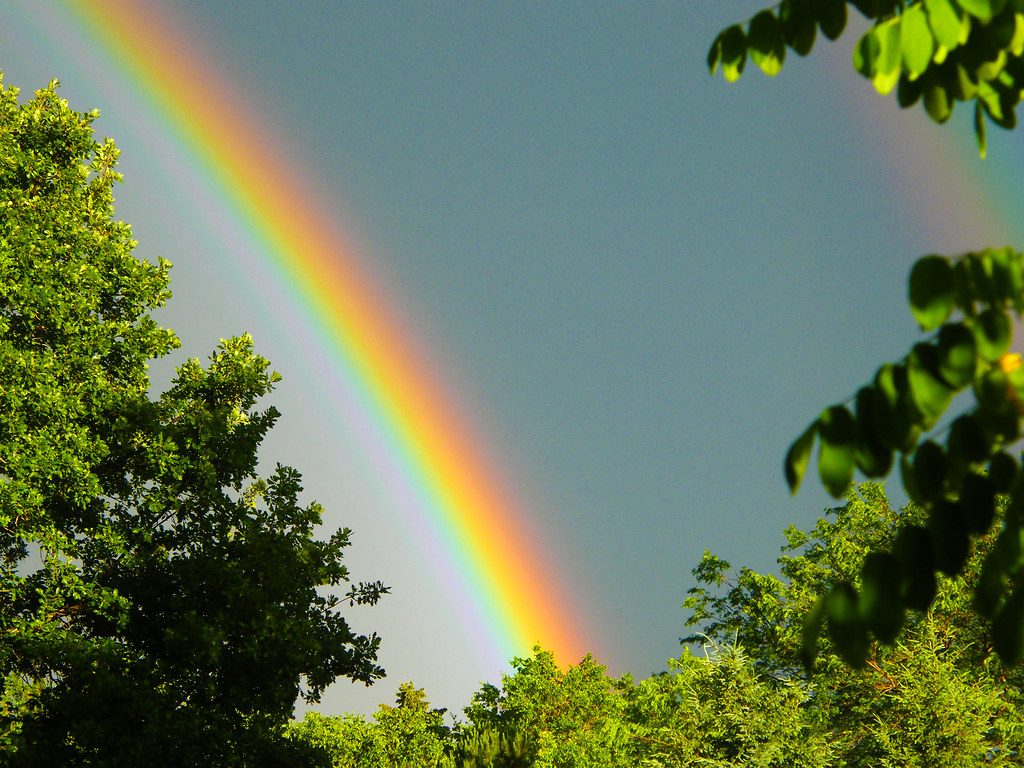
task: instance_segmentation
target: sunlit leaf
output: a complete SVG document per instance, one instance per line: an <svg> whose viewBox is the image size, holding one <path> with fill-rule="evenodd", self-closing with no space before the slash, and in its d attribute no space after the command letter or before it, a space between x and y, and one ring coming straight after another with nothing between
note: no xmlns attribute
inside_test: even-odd
<svg viewBox="0 0 1024 768"><path fill-rule="evenodd" d="M1001 11L1006 4L1007 0L958 0L959 5L968 13L977 18L983 23L987 23L997 14Z"/></svg>
<svg viewBox="0 0 1024 768"><path fill-rule="evenodd" d="M923 74L930 64L935 47L935 42L924 10L921 5L912 5L899 17L899 46L902 56L903 65L914 77Z"/></svg>
<svg viewBox="0 0 1024 768"><path fill-rule="evenodd" d="M920 258L912 269L909 280L909 298L911 309L915 318L923 330L931 330L942 324L952 312L954 295L953 269L948 259L937 255L931 255Z"/></svg>
<svg viewBox="0 0 1024 768"><path fill-rule="evenodd" d="M725 79L730 82L736 81L742 73L746 61L747 47L746 35L740 25L732 25L722 32L720 39L720 59Z"/></svg>
<svg viewBox="0 0 1024 768"><path fill-rule="evenodd" d="M782 34L782 30L777 18L770 10L763 10L753 17L750 23L748 33L748 49L751 60L761 68L768 76L775 76L781 69L785 56L785 44Z"/></svg>
<svg viewBox="0 0 1024 768"><path fill-rule="evenodd" d="M955 5L952 0L923 0L923 5L927 13L929 25L938 43L950 51L959 45L960 19Z"/></svg>

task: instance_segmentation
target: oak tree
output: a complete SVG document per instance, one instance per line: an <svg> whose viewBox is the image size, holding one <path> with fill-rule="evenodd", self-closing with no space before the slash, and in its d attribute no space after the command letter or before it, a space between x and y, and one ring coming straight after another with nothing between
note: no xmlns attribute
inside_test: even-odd
<svg viewBox="0 0 1024 768"><path fill-rule="evenodd" d="M300 475L284 465L262 478L256 472L259 443L278 418L276 409L255 407L278 379L245 335L224 341L205 366L195 359L183 364L167 392L151 398L146 362L177 347L175 334L155 323L149 312L167 302L169 262L139 260L129 225L112 218L118 151L111 140L95 141L92 124L98 112L78 113L59 97L55 82L24 102L0 80L0 692L0 747L5 765L140 765L158 755L162 765L288 765L303 751L283 734L297 695L314 700L339 676L370 683L384 674L375 661L379 638L355 633L337 609L343 603L373 603L385 589L379 582L357 585L333 595L350 577L341 559L350 535L347 529L319 540L320 506L300 503Z"/></svg>

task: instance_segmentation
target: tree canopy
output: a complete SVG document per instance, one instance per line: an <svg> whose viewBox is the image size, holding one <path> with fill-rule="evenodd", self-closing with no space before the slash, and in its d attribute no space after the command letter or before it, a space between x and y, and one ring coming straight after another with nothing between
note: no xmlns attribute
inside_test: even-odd
<svg viewBox="0 0 1024 768"><path fill-rule="evenodd" d="M351 535L346 528L321 541L315 535L323 512L317 504L300 504L300 474L283 465L264 478L256 474L258 446L279 415L274 408L255 408L278 379L245 335L225 340L204 367L196 358L182 365L168 391L151 399L146 362L177 347L177 338L149 315L168 300L169 262L137 259L130 226L112 218L118 152L112 140L95 141L92 124L98 113L76 113L59 97L55 82L23 103L0 79L0 680L0 745L8 765L139 765L159 755L161 765L290 765L303 749L283 734L297 695L313 701L340 675L369 684L384 674L376 662L379 638L355 633L337 610L342 603L373 603L386 589L378 582L358 583L341 595L330 594L350 578L341 558Z"/></svg>
<svg viewBox="0 0 1024 768"><path fill-rule="evenodd" d="M865 664L869 633L885 643L896 641L908 610L926 610L936 597L936 572L952 576L964 572L974 540L988 535L996 523L995 498L1007 493L1010 511L1001 521L998 542L976 575L973 608L992 623L993 646L1008 667L1024 659L1024 474L1009 448L1020 440L1024 402L1024 373L1019 356L1010 353L1013 325L1010 313L1024 313L1024 255L1008 247L982 249L952 257L930 254L917 260L909 276L909 306L922 331L930 334L898 361L881 364L872 380L844 402L826 407L791 447L785 459L785 476L794 494L806 471L814 445L818 443L817 470L823 485L834 497L842 496L858 468L868 478L884 477L897 464L906 493L927 513L918 524L904 529L892 544L865 559L862 571L840 582L809 611L806 636L807 662L824 619L846 640L839 647L848 664ZM1015 108L1024 93L1024 2L1017 0L786 0L722 31L711 46L708 62L713 74L720 64L727 80L739 78L748 55L770 76L779 73L788 47L805 56L812 50L817 30L833 41L845 30L850 4L873 24L855 47L853 65L883 94L897 87L898 104L905 108L922 98L930 118L945 123L956 101L974 101L974 125L981 154L986 154L985 120L1009 129L1015 126ZM946 422L941 421L961 391L971 391L975 404Z"/></svg>
<svg viewBox="0 0 1024 768"><path fill-rule="evenodd" d="M870 643L864 669L851 669L840 657L842 637L823 636L817 673L807 676L801 664L802 622L808 608L840 581L856 581L866 559L926 517L919 505L893 509L880 486L868 483L848 492L845 505L828 511L811 530L787 529L778 576L742 569L734 571L727 561L707 551L693 572L697 580L686 601L691 647L663 671L642 680L614 678L591 655L564 670L540 647L529 658L517 658L498 684L483 684L457 718L446 726L443 711L429 709L424 693L408 683L400 686L395 706L384 706L369 720L360 716L325 717L312 713L291 728L292 736L328 753L338 768L384 768L406 765L458 768L636 766L862 768L965 768L978 765L1018 765L1024 744L1021 672L1002 669L994 654L991 635L972 610L969 583L996 542L995 534L981 539L961 578L940 577L931 610L912 614L897 644ZM1001 520L1006 508L1000 503L995 514Z"/></svg>

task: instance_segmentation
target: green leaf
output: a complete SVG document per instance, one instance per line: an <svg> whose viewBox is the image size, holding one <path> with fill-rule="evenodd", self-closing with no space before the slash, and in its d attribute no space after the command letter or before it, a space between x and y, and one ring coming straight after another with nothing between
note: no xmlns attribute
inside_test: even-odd
<svg viewBox="0 0 1024 768"><path fill-rule="evenodd" d="M856 428L857 432L856 451L856 464L867 477L884 477L892 467L893 451L885 445L882 439L876 432L876 424L878 420L875 413L875 405L877 396L872 387L862 387L857 394L856 403Z"/></svg>
<svg viewBox="0 0 1024 768"><path fill-rule="evenodd" d="M925 108L928 115L937 123L941 124L946 122L952 114L953 107L953 103L943 85L937 82L933 82L924 88L924 92Z"/></svg>
<svg viewBox="0 0 1024 768"><path fill-rule="evenodd" d="M707 65L711 75L715 74L722 57L722 40L724 35L724 31L715 38L711 46L707 55Z"/></svg>
<svg viewBox="0 0 1024 768"><path fill-rule="evenodd" d="M1006 587L1006 575L1000 566L997 553L993 551L984 560L975 588L973 605L982 617L991 618L1004 594Z"/></svg>
<svg viewBox="0 0 1024 768"><path fill-rule="evenodd" d="M955 303L968 319L976 316L977 312L975 305L976 300L970 266L966 259L959 259L953 265L953 287Z"/></svg>
<svg viewBox="0 0 1024 768"><path fill-rule="evenodd" d="M835 40L842 34L847 22L847 9L846 0L819 0L818 8L819 18L819 25L823 34L830 40Z"/></svg>
<svg viewBox="0 0 1024 768"><path fill-rule="evenodd" d="M814 440L818 431L819 422L815 421L790 447L787 453L784 467L786 480L792 494L796 494L807 467Z"/></svg>
<svg viewBox="0 0 1024 768"><path fill-rule="evenodd" d="M844 406L833 406L824 410L819 419L819 430L820 446L818 462L819 475L826 490L834 497L841 497L851 482L855 465L856 449L856 431L854 418Z"/></svg>
<svg viewBox="0 0 1024 768"><path fill-rule="evenodd" d="M900 77L897 86L897 99L898 103L901 108L909 108L919 101L923 92L923 79L910 80L904 71Z"/></svg>
<svg viewBox="0 0 1024 768"><path fill-rule="evenodd" d="M911 495L914 501L923 504L939 498L943 495L946 477L946 456L942 446L931 440L927 440L919 445L914 455L913 464L913 482L918 493Z"/></svg>
<svg viewBox="0 0 1024 768"><path fill-rule="evenodd" d="M935 42L925 11L921 5L911 5L899 18L899 46L902 53L903 64L914 78L925 72L930 65L935 48Z"/></svg>
<svg viewBox="0 0 1024 768"><path fill-rule="evenodd" d="M874 407L875 433L885 446L905 452L912 451L917 442L920 431L919 421L921 417L911 396L906 366L886 364L879 368L874 381L876 400Z"/></svg>
<svg viewBox="0 0 1024 768"><path fill-rule="evenodd" d="M902 579L901 593L905 606L916 610L925 611L929 608L937 590L937 585L932 560L931 537L927 530L919 526L913 525L902 529L897 536L892 551L900 562Z"/></svg>
<svg viewBox="0 0 1024 768"><path fill-rule="evenodd" d="M1012 93L998 87L998 83L994 84L989 82L979 82L977 97L989 118L1002 128L1011 129L1016 126L1016 115L1014 109L1016 102Z"/></svg>
<svg viewBox="0 0 1024 768"><path fill-rule="evenodd" d="M996 510L996 494L995 485L989 477L983 476L974 473L970 473L964 477L960 492L960 504L968 530L973 534L985 534L990 529L995 518Z"/></svg>
<svg viewBox="0 0 1024 768"><path fill-rule="evenodd" d="M737 25L732 25L721 33L720 40L721 64L726 81L733 82L739 78L745 66L747 51L747 43L746 36L741 26Z"/></svg>
<svg viewBox="0 0 1024 768"><path fill-rule="evenodd" d="M957 391L963 388L973 380L976 366L976 344L973 332L961 323L953 323L942 326L937 340L938 354L938 371L947 385Z"/></svg>
<svg viewBox="0 0 1024 768"><path fill-rule="evenodd" d="M770 10L763 10L753 17L750 23L748 33L748 49L751 60L761 68L768 76L774 76L781 70L785 57L785 42L782 35L782 29L775 15Z"/></svg>
<svg viewBox="0 0 1024 768"><path fill-rule="evenodd" d="M987 152L987 141L986 128L984 118L984 112L981 101L975 101L974 129L980 158L985 159Z"/></svg>
<svg viewBox="0 0 1024 768"><path fill-rule="evenodd" d="M853 51L853 65L855 70L864 77L870 79L875 73L878 59L880 55L880 42L873 28L860 38Z"/></svg>
<svg viewBox="0 0 1024 768"><path fill-rule="evenodd" d="M935 39L939 44L949 50L955 49L959 44L959 39L961 23L959 14L955 3L950 0L923 0L923 5L927 13L928 22Z"/></svg>
<svg viewBox="0 0 1024 768"><path fill-rule="evenodd" d="M1024 259L1021 254L1008 247L1000 249L987 249L986 253L990 255L993 266L993 273L996 284L1001 290L1002 298L1009 301L1019 315L1024 314Z"/></svg>
<svg viewBox="0 0 1024 768"><path fill-rule="evenodd" d="M923 331L932 330L947 320L953 310L954 288L953 269L948 259L937 255L929 255L919 259L912 269L909 280L909 302L915 318Z"/></svg>
<svg viewBox="0 0 1024 768"><path fill-rule="evenodd" d="M976 319L973 325L977 351L981 358L990 362L998 362L1009 350L1012 339L1012 323L1006 313L998 309L990 308L981 313Z"/></svg>
<svg viewBox="0 0 1024 768"><path fill-rule="evenodd" d="M922 425L926 430L932 427L948 407L955 392L943 382L939 372L939 357L937 349L930 344L918 343L913 349L907 360L907 374L911 392L915 404L922 415Z"/></svg>
<svg viewBox="0 0 1024 768"><path fill-rule="evenodd" d="M1018 472L1018 462L1014 457L1000 450L991 460L989 466L989 477L996 492L1000 494L1008 493Z"/></svg>
<svg viewBox="0 0 1024 768"><path fill-rule="evenodd" d="M808 672L812 671L817 654L817 647L822 625L826 615L826 596L818 598L804 619L802 627L802 639L800 651L803 666Z"/></svg>
<svg viewBox="0 0 1024 768"><path fill-rule="evenodd" d="M932 536L932 553L934 566L950 577L958 575L962 569L970 552L970 537L967 523L959 503L946 499L940 499L933 504L928 521L928 529Z"/></svg>
<svg viewBox="0 0 1024 768"><path fill-rule="evenodd" d="M1006 4L1006 0L958 0L959 5L968 13L977 18L985 25L997 14L1001 11Z"/></svg>
<svg viewBox="0 0 1024 768"><path fill-rule="evenodd" d="M786 43L801 56L806 56L812 50L816 35L817 25L817 18L807 0L783 0L779 12L779 17L782 24L783 32Z"/></svg>
<svg viewBox="0 0 1024 768"><path fill-rule="evenodd" d="M1010 597L997 612L992 622L992 638L993 646L1004 667L1011 668L1020 663L1024 654L1024 587L1018 587L1013 590Z"/></svg>
<svg viewBox="0 0 1024 768"><path fill-rule="evenodd" d="M958 417L950 426L947 441L947 481L954 491L960 481L968 472L981 467L995 451L982 422L977 415L968 414Z"/></svg>
<svg viewBox="0 0 1024 768"><path fill-rule="evenodd" d="M840 655L848 665L856 669L862 668L865 664L868 645L866 628L860 616L857 593L853 585L845 581L841 581L834 586L827 595L825 604L828 618L830 636Z"/></svg>
<svg viewBox="0 0 1024 768"><path fill-rule="evenodd" d="M893 554L882 552L871 552L865 557L861 572L861 589L858 606L861 617L867 627L883 643L892 645L904 623L905 613L900 596L901 573L899 560Z"/></svg>

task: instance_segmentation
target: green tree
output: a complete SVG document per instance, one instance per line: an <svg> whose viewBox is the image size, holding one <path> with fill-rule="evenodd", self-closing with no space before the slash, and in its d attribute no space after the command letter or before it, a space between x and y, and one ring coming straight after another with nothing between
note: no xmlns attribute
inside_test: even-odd
<svg viewBox="0 0 1024 768"><path fill-rule="evenodd" d="M615 738L622 701L605 669L588 654L578 665L561 670L550 653L535 646L533 658L517 658L512 661L514 674L502 676L502 687L485 684L464 711L475 730L476 737L490 732L512 745L520 744L519 750L531 755L534 766L612 766L621 764L624 744Z"/></svg>
<svg viewBox="0 0 1024 768"><path fill-rule="evenodd" d="M1012 337L1011 311L1024 314L1024 255L1009 248L989 248L951 258L930 254L916 261L909 278L909 303L922 330L933 334L895 363L886 363L850 401L826 408L789 450L785 463L786 480L795 493L817 440L819 447L817 466L823 485L834 496L841 497L858 468L866 477L884 477L897 462L906 493L927 512L922 526L906 530L891 550L866 561L859 592L847 578L809 613L808 647L812 646L823 616L843 628L841 650L848 664L863 666L869 635L892 642L891 624L900 624L906 610L926 608L934 597L935 574L959 575L967 561L972 537L987 537L993 525L993 498L1006 493L1011 499L998 544L976 576L974 609L992 623L993 643L1004 664L1012 667L1024 658L1024 550L1021 546L1024 511L1024 476L1016 459L1003 450L1021 439L1024 369L1009 351ZM896 88L898 104L907 108L921 99L930 118L945 123L958 100L974 103L974 127L982 157L986 152L986 122L1010 129L1016 125L1015 110L1024 92L1024 0L784 0L721 32L711 46L707 62L713 74L720 65L727 80L737 79L748 57L770 76L779 73L788 47L803 56L812 50L817 31L834 40L845 30L850 4L872 23L856 45L852 64L883 94ZM940 433L933 432L958 392L970 389L976 402Z"/></svg>
<svg viewBox="0 0 1024 768"><path fill-rule="evenodd" d="M138 765L158 759L162 765L298 765L302 746L283 737L297 694L314 701L338 675L369 683L384 674L375 662L379 639L354 633L337 610L340 603L373 603L385 589L380 583L357 584L343 598L323 593L350 579L341 557L350 531L317 540L320 506L299 504L300 478L295 470L280 466L266 479L256 476L257 448L279 414L253 408L278 379L245 336L224 341L205 368L195 359L181 366L168 392L151 400L146 362L178 346L172 331L157 326L148 313L168 300L168 263L137 260L129 226L112 218L117 151L112 141L95 142L91 125L97 113L77 113L58 97L55 82L24 103L0 80L0 680L0 745L7 765Z"/></svg>
<svg viewBox="0 0 1024 768"><path fill-rule="evenodd" d="M1024 682L1021 670L1004 670L994 655L991 632L973 610L970 583L975 580L998 536L992 532L979 542L960 577L938 579L935 598L928 610L910 613L898 643L871 642L864 652L866 664L860 671L845 665L836 646L849 640L835 625L823 639L815 674L808 680L806 715L818 733L829 735L837 766L972 766L981 762L1018 764L1024 747L1024 733L1019 720ZM863 589L859 575L878 550L890 549L903 533L920 525L928 513L914 503L901 510L892 509L880 486L868 483L848 492L845 506L830 510L809 533L790 527L779 560L781 579L744 569L734 573L728 562L708 552L693 572L700 584L692 589L684 606L693 611L686 625L700 629L682 642L735 642L745 649L761 679L796 680L802 676L801 653L803 618L819 598L843 582ZM998 506L996 516L1002 519L1004 506Z"/></svg>
<svg viewBox="0 0 1024 768"><path fill-rule="evenodd" d="M371 722L360 716L325 717L310 711L302 721L289 725L290 737L326 753L332 766L339 768L450 768L454 765L449 754L452 743L450 728L444 724L445 709L431 709L422 688L417 690L412 683L402 683L396 696L396 706L380 705Z"/></svg>
<svg viewBox="0 0 1024 768"><path fill-rule="evenodd" d="M808 689L795 680L780 681L761 674L740 646L726 645L713 648L704 659L688 654L669 663L669 671L632 685L620 685L626 704L622 722L629 735L629 759L622 765L669 766L701 766L705 768L732 768L737 765L752 768L824 768L830 766L833 750L828 736L817 730L807 716Z"/></svg>

